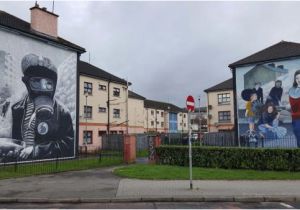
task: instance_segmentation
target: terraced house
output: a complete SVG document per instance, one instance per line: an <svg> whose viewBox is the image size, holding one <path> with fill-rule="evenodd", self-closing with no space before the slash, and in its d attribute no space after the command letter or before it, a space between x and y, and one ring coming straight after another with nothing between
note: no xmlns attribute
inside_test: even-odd
<svg viewBox="0 0 300 210"><path fill-rule="evenodd" d="M144 123L145 132L168 133L168 132L173 133L183 132L187 132L188 126L187 117L187 113L185 110L178 107L172 104L158 101L150 100L145 100L144 102L145 112L144 110L145 116L145 125Z"/></svg>
<svg viewBox="0 0 300 210"><path fill-rule="evenodd" d="M86 62L81 61L79 62L80 82L80 105L79 141L80 145L85 145L92 147L96 147L100 146L101 136L104 134L121 134L128 133L128 85L131 85L126 80L122 79Z"/></svg>
<svg viewBox="0 0 300 210"><path fill-rule="evenodd" d="M206 89L205 91L207 94L207 126L208 132L212 132L227 131L234 129L234 109L233 80L232 78Z"/></svg>

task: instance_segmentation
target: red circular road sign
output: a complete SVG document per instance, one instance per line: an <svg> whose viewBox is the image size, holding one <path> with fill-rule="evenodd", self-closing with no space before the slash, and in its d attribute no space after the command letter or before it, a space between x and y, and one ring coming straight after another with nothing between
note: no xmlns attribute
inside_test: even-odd
<svg viewBox="0 0 300 210"><path fill-rule="evenodd" d="M188 111L194 111L195 107L195 102L193 96L189 95L186 100L186 106Z"/></svg>

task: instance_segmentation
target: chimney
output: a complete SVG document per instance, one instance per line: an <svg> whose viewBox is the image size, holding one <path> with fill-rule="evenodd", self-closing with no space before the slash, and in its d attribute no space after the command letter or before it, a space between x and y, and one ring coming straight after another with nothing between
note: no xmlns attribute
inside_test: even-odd
<svg viewBox="0 0 300 210"><path fill-rule="evenodd" d="M57 20L59 16L51 12L47 11L47 8L43 7L44 8L40 8L38 4L36 3L34 7L30 8L31 12L31 29L32 29L38 32L49 35L49 36L56 37L58 36L57 29Z"/></svg>

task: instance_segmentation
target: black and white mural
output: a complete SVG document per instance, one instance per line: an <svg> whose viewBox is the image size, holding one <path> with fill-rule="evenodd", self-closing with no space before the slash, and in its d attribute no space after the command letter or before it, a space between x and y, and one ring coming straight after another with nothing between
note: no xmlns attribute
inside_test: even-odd
<svg viewBox="0 0 300 210"><path fill-rule="evenodd" d="M0 79L0 163L31 161L45 159L74 157L75 153L76 125L76 89L77 75L76 70L77 60L77 56L76 52L71 51L54 46L29 38L3 31L0 31L0 70L1 74Z"/></svg>

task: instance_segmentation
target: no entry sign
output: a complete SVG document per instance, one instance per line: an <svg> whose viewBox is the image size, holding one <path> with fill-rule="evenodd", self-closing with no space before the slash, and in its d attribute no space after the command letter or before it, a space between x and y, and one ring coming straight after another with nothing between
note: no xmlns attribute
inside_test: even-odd
<svg viewBox="0 0 300 210"><path fill-rule="evenodd" d="M187 110L193 112L195 108L195 102L193 96L189 95L186 100L186 104Z"/></svg>

